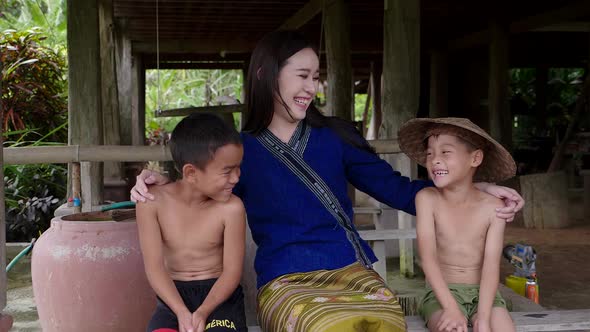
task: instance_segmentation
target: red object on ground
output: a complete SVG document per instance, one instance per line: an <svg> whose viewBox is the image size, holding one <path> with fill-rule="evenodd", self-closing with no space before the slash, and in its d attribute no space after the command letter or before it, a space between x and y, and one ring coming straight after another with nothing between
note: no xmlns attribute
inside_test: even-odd
<svg viewBox="0 0 590 332"><path fill-rule="evenodd" d="M41 325L44 332L102 332L107 331L144 332L156 304L156 298L146 278L138 237L136 222L90 221L71 221L61 220L72 216L53 218L51 227L37 241L33 249L32 264L33 291Z"/></svg>

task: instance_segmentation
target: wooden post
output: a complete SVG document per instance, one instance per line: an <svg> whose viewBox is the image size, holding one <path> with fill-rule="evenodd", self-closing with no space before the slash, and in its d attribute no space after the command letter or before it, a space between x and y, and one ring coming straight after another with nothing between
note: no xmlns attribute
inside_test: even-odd
<svg viewBox="0 0 590 332"><path fill-rule="evenodd" d="M99 37L99 13L97 0L91 1L85 1L67 0L67 13L68 62L69 66L68 75L69 82L68 95L68 112L69 130L68 141L69 145L103 145L103 125L101 95L101 85ZM82 177L88 179L85 183L87 187L82 188L82 199L83 209L89 210L90 206L95 206L102 202L103 186L103 169L101 163L93 163L86 168L82 170Z"/></svg>
<svg viewBox="0 0 590 332"><path fill-rule="evenodd" d="M352 86L352 72L350 54L350 21L349 8L347 2L343 0L335 0L326 4L325 19L325 34L328 80L327 100L328 108L327 106L328 113L339 117L346 120L352 120L352 108L354 96Z"/></svg>
<svg viewBox="0 0 590 332"><path fill-rule="evenodd" d="M105 145L121 145L118 91L118 82L116 69L115 31L115 27L113 19L113 0L99 0L99 25L100 41L101 75L102 111L103 119L103 141ZM124 176L121 162L104 162L104 199L119 201L125 199L128 191L126 182Z"/></svg>
<svg viewBox="0 0 590 332"><path fill-rule="evenodd" d="M440 50L436 50L431 54L430 61L430 93L429 116L432 117L444 117L448 116L448 61L447 52Z"/></svg>
<svg viewBox="0 0 590 332"><path fill-rule="evenodd" d="M364 110L362 115L362 119L361 123L362 127L362 131L361 131L364 137L366 137L367 131L367 127L368 123L367 122L369 114L369 111L372 104L372 80L373 82L372 74L370 74L368 81L367 87L366 100ZM370 72L372 72L372 68L373 64L371 62L371 67Z"/></svg>
<svg viewBox="0 0 590 332"><path fill-rule="evenodd" d="M492 39L489 49L489 75L488 98L489 126L491 136L497 140L505 147L510 150L512 146L512 136L511 132L512 120L509 107L508 92L509 69L508 64L508 33L507 26L496 20L491 22L490 29Z"/></svg>
<svg viewBox="0 0 590 332"><path fill-rule="evenodd" d="M132 145L145 145L145 111L146 113L145 104L145 69L140 55L135 54L133 57L132 66L132 106L131 110L132 136ZM148 110L152 112L156 110Z"/></svg>
<svg viewBox="0 0 590 332"><path fill-rule="evenodd" d="M379 138L390 138L397 137L397 131L404 122L416 116L419 107L420 73L420 1L385 0L384 17L383 75L382 103L383 111L383 123L379 134ZM414 259L413 240L400 240L400 273L407 277L414 277ZM406 156L401 154L396 156L389 156L385 158L399 171L405 176L415 176L417 166ZM399 229L414 228L414 217L400 211L397 216Z"/></svg>
<svg viewBox="0 0 590 332"><path fill-rule="evenodd" d="M371 84L372 106L373 111L366 137L368 139L375 139L378 137L379 129L382 123L382 99L381 95L382 87L382 62L374 62L371 71L371 76L370 74Z"/></svg>
<svg viewBox="0 0 590 332"><path fill-rule="evenodd" d="M118 100L119 114L120 144L125 145L132 145L132 76L132 66L131 41L124 33L128 26L127 21L116 21L115 37L116 59L115 63L117 68L116 72L117 78Z"/></svg>

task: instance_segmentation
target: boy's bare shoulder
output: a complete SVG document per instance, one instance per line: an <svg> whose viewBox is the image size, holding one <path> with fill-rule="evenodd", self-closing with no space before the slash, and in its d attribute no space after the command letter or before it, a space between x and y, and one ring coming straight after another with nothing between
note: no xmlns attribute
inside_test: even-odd
<svg viewBox="0 0 590 332"><path fill-rule="evenodd" d="M154 200L147 200L144 202L138 202L137 205L142 205L150 207L154 207L154 208L163 204L171 197L174 197L176 187L174 182L169 183L162 185L156 185L149 187L149 192L154 196Z"/></svg>
<svg viewBox="0 0 590 332"><path fill-rule="evenodd" d="M227 214L236 215L244 214L245 212L245 208L241 199L235 195L232 194L227 202L220 202L218 203L223 212Z"/></svg>
<svg viewBox="0 0 590 332"><path fill-rule="evenodd" d="M437 199L440 195L440 194L439 190L435 187L428 187L421 189L416 195L416 200L419 201L432 201Z"/></svg>
<svg viewBox="0 0 590 332"><path fill-rule="evenodd" d="M487 206L499 207L503 207L504 203L501 199L497 197L482 191L477 190L478 196L479 201L480 199L480 204Z"/></svg>

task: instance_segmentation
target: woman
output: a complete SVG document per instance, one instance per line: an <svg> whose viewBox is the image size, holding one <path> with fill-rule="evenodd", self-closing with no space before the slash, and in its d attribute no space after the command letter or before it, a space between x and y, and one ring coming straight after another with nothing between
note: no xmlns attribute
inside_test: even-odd
<svg viewBox="0 0 590 332"><path fill-rule="evenodd" d="M379 158L351 124L338 119L323 116L313 105L319 78L319 58L313 46L296 32L280 31L270 33L261 40L252 54L247 84L248 118L242 136L244 147L244 159L241 167L242 175L234 191L244 202L252 235L258 246L255 261L258 286L258 319L263 331L405 331L403 313L395 297L371 266L376 258L369 246L359 236L352 222L353 214L352 204L347 195L348 182L391 207L415 214L414 199L417 192L431 183L424 181L411 181L393 170L389 164ZM478 188L491 194L508 199L507 207L497 212L499 217L511 220L522 205L522 198L512 189L481 183ZM159 174L143 171L131 193L133 200L151 199L145 184L160 184L168 181Z"/></svg>

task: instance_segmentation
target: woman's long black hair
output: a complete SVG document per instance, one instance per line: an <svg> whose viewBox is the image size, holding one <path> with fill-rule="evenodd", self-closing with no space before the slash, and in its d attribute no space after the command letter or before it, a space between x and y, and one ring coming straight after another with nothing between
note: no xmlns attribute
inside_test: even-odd
<svg viewBox="0 0 590 332"><path fill-rule="evenodd" d="M274 112L274 99L277 95L289 113L289 109L280 95L278 84L279 73L290 57L301 50L310 47L318 55L317 49L300 33L295 31L282 30L269 33L259 41L252 54L249 66L246 89L247 119L243 131L253 135L257 135L269 126ZM313 102L308 107L305 121L313 127L328 127L335 131L338 136L349 144L361 149L374 153L374 150L362 136L353 124L340 118L324 116L315 106Z"/></svg>

